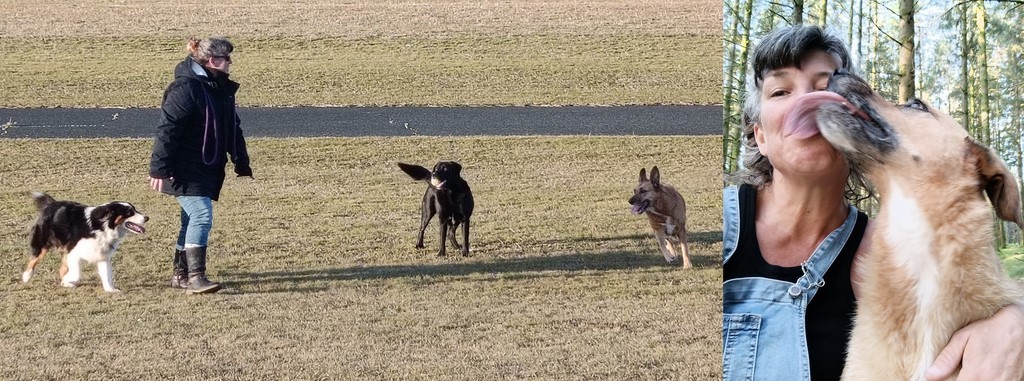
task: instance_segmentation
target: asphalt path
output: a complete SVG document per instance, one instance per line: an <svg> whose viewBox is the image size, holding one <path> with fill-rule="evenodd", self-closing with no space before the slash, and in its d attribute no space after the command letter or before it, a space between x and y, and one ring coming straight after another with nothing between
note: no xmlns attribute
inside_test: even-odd
<svg viewBox="0 0 1024 381"><path fill-rule="evenodd" d="M562 107L408 107L238 108L246 137L335 137L382 136L567 135L716 135L722 133L722 106L615 106L611 107L566 106ZM31 108L9 109L0 108L0 138L152 138L160 116L158 108Z"/></svg>

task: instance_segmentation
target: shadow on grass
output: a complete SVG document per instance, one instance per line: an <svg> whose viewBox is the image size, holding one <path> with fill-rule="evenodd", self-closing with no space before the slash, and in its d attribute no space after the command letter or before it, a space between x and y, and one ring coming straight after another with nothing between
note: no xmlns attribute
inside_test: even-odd
<svg viewBox="0 0 1024 381"><path fill-rule="evenodd" d="M541 242L546 244L561 243L581 243L585 242L590 243L596 243L617 241L626 240L650 240L653 242L655 239L654 232L649 230L643 233L608 237L580 237L567 239L551 240ZM722 242L722 231L711 231L709 232L690 232L688 235L688 242L692 244L696 243L711 244Z"/></svg>
<svg viewBox="0 0 1024 381"><path fill-rule="evenodd" d="M675 269L685 271L677 264L666 263L661 255L631 251L612 251L595 253L584 252L559 255L539 256L464 263L440 263L404 265L356 266L344 268L256 272L223 272L219 276L236 280L222 280L223 285L236 289L249 284L271 285L268 289L244 292L249 293L311 292L328 290L328 286L312 285L305 287L301 283L360 280L383 280L401 278L428 278L461 277L484 274L501 274L510 279L543 276L565 276L580 271L657 270L669 271ZM719 256L692 255L691 259L696 270L719 267L720 262ZM463 259L450 255L447 260L453 261ZM280 283L282 287L271 286Z"/></svg>

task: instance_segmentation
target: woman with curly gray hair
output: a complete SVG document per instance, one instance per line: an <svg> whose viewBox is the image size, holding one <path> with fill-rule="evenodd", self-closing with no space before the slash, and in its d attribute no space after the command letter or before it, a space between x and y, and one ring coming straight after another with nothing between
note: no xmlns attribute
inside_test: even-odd
<svg viewBox="0 0 1024 381"><path fill-rule="evenodd" d="M724 192L723 265L723 375L725 380L840 380L856 302L859 259L866 255L871 224L867 216L848 203L851 191L864 183L861 176L820 134L813 116L819 104L815 92L825 90L832 74L839 70L853 71L848 51L839 39L814 26L798 26L775 30L764 37L753 52L751 89L744 105L744 169L735 175L742 185L727 187ZM993 316L959 330L928 372L928 379L944 379L962 364L960 379L1019 380L1024 372L1024 306L1010 305Z"/></svg>
<svg viewBox="0 0 1024 381"><path fill-rule="evenodd" d="M149 171L151 188L176 197L180 207L181 224L173 260L172 287L185 289L187 293L200 294L217 292L221 286L206 277L207 243L213 220L213 201L217 201L225 179L225 168L229 158L234 164L234 172L239 176L252 176L247 149L236 111L235 95L240 85L229 78L234 45L226 39L218 37L202 39L190 38L186 45L189 55L175 67L175 80L165 89L161 117L154 142Z"/></svg>

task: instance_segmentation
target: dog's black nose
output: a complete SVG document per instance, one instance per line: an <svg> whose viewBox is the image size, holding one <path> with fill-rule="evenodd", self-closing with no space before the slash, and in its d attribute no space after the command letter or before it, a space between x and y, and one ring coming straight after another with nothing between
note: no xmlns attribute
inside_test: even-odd
<svg viewBox="0 0 1024 381"><path fill-rule="evenodd" d="M148 222L149 218L148 216L144 216L144 222Z"/></svg>

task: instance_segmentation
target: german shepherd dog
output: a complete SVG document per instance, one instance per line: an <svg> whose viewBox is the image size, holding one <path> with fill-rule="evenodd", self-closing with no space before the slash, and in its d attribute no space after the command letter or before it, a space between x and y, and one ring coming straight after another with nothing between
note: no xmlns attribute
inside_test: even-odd
<svg viewBox="0 0 1024 381"><path fill-rule="evenodd" d="M974 321L991 316L1001 308L1022 299L1020 287L1006 275L994 250L991 211L986 195L999 218L1022 225L1020 197L1016 180L1002 160L991 150L972 139L954 119L919 100L896 106L875 93L864 80L841 71L831 77L827 90L808 94L796 104L817 124L822 135L846 156L852 168L863 171L879 192L881 206L868 238L869 250L855 271L862 276L855 320L843 380L924 380L924 373L957 330Z"/></svg>
<svg viewBox="0 0 1024 381"><path fill-rule="evenodd" d="M627 201L633 206L632 213L637 214L646 213L651 227L654 231L660 249L665 259L670 263L678 262L678 257L682 255L682 263L684 268L692 267L688 252L686 221L686 208L684 198L671 186L661 182L659 167L653 166L648 180L645 168L640 170L638 183L634 190L634 195ZM673 244L678 244L680 248L679 252L674 248Z"/></svg>
<svg viewBox="0 0 1024 381"><path fill-rule="evenodd" d="M419 165L397 163L401 170L417 181L425 181L428 185L422 200L421 222L415 248L424 248L424 233L431 218L437 213L440 226L440 247L437 256L446 256L446 236L451 242L452 246L456 249L461 249L462 256L469 256L470 246L470 218L473 212L474 204L472 193L468 184L461 176L462 165L453 161L438 162L431 171ZM462 225L463 245L460 246L455 237L456 229Z"/></svg>

